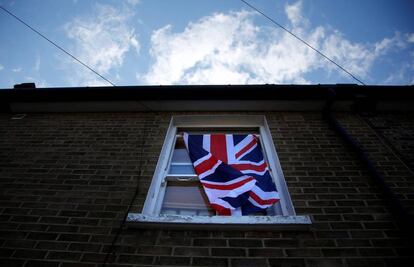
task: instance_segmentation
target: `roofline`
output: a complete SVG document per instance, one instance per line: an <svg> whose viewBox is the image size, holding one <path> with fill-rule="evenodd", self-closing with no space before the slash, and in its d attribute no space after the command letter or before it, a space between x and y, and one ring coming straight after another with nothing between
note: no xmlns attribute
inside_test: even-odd
<svg viewBox="0 0 414 267"><path fill-rule="evenodd" d="M199 102L206 102L237 103L266 102L270 101L283 103L294 102L323 102L334 92L336 101L354 102L358 99L378 103L401 102L405 103L414 101L414 85L400 86L374 85L362 86L354 84L298 85L284 85L262 84L260 85L181 85L157 86L153 85L143 86L92 87L31 88L7 89L0 90L0 105L2 110L10 110L16 112L24 106L35 106L39 107L31 112L46 112L50 110L40 108L52 104L63 106L72 103L78 103L88 106L88 111L94 111L93 104L112 105L107 111L118 110L113 104L120 103L140 102L142 109L146 102L153 105L153 110L159 110L160 103L170 104L175 103L186 103L184 110L191 110L192 104L196 110ZM105 111L100 108L96 107L96 111ZM79 108L79 111L85 111L85 108ZM243 105L237 108L244 110ZM30 107L25 111L30 113ZM75 107L69 111L76 111ZM16 110L16 104L20 107ZM212 111L218 107L212 107ZM64 112L65 108L59 110ZM412 105L404 105L408 107Z"/></svg>

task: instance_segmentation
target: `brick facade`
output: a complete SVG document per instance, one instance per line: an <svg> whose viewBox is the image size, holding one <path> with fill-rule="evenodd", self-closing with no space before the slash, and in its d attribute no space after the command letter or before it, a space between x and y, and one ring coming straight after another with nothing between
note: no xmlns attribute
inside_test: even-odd
<svg viewBox="0 0 414 267"><path fill-rule="evenodd" d="M141 211L172 113L83 113L29 114L22 120L12 120L10 114L0 114L0 266L101 266L106 259L108 266L158 265L170 266L411 266L413 260L409 243L394 221L380 191L354 153L327 124L319 112L265 112L297 214L310 214L313 221L310 231L195 231L143 230L120 227L131 200L138 189L131 211ZM337 118L369 152L370 157L406 206L413 211L414 183L412 174L389 147L360 117L353 113L337 113ZM406 158L413 159L412 144L414 133L414 115L386 113L367 117L376 127L385 121L388 125L380 130ZM115 246L111 245L118 233Z"/></svg>

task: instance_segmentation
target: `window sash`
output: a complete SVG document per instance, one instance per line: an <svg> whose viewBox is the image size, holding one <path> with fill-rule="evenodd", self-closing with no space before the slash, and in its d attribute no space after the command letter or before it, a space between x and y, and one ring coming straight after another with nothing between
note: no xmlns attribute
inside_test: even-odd
<svg viewBox="0 0 414 267"><path fill-rule="evenodd" d="M214 211L210 206L207 197L203 191L201 184L198 180L192 181L179 181L174 180L168 182L166 188L166 193L164 197L163 202L161 209L160 214L187 215L191 215L195 216L199 215L206 216L210 216L215 215Z"/></svg>
<svg viewBox="0 0 414 267"><path fill-rule="evenodd" d="M214 130L211 132L223 131L235 133L254 133L260 135L260 139L265 157L268 163L270 170L273 174L274 181L281 198L278 204L278 214L285 216L294 216L295 212L289 194L284 177L266 119L263 115L231 115L193 115L173 116L170 123L160 155L151 185L143 208L142 213L148 215L159 215L163 198L165 193L166 183L165 179L170 165L172 154L176 141L176 135L185 130L189 129L203 133L207 131Z"/></svg>

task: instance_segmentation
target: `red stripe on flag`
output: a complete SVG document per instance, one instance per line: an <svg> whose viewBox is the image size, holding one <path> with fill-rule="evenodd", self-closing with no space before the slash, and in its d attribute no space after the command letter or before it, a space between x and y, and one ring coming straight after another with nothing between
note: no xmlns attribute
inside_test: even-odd
<svg viewBox="0 0 414 267"><path fill-rule="evenodd" d="M280 200L278 199L272 199L264 200L262 199L252 191L250 191L249 194L250 197L255 200L258 204L263 205L270 205L275 203Z"/></svg>
<svg viewBox="0 0 414 267"><path fill-rule="evenodd" d="M231 214L231 210L222 206L221 206L217 204L210 204L213 209L217 211L218 215L230 216Z"/></svg>
<svg viewBox="0 0 414 267"><path fill-rule="evenodd" d="M211 134L210 147L210 152L218 159L226 163L228 162L227 152L226 139L226 135L224 134Z"/></svg>
<svg viewBox="0 0 414 267"><path fill-rule="evenodd" d="M217 185L219 184L210 184L203 182L202 183L204 187L211 189L228 190L232 190L242 186L243 185L255 179L252 177L248 177L247 179L231 184Z"/></svg>
<svg viewBox="0 0 414 267"><path fill-rule="evenodd" d="M217 165L218 160L213 156L211 156L211 157L202 162L195 167L195 170L198 175L200 175L205 172L212 169L213 168L216 163Z"/></svg>
<svg viewBox="0 0 414 267"><path fill-rule="evenodd" d="M245 146L245 147L235 154L236 159L238 158L252 147L257 143L255 137L250 143Z"/></svg>
<svg viewBox="0 0 414 267"><path fill-rule="evenodd" d="M230 166L240 171L249 170L257 171L258 172L262 172L266 169L267 165L265 162L262 164L257 166L252 164L231 164Z"/></svg>

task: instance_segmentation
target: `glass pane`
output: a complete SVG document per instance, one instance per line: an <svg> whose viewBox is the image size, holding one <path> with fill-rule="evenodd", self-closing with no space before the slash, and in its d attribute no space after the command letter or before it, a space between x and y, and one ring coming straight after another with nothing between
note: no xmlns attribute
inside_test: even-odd
<svg viewBox="0 0 414 267"><path fill-rule="evenodd" d="M168 182L167 185L162 207L161 210L161 214L189 215L199 215L210 216L215 214L211 208L208 201L207 197L204 192L204 191L199 182Z"/></svg>
<svg viewBox="0 0 414 267"><path fill-rule="evenodd" d="M170 165L169 174L195 174L194 170L193 165L180 165L172 164Z"/></svg>
<svg viewBox="0 0 414 267"><path fill-rule="evenodd" d="M184 148L185 149L179 148L181 149L175 148L173 154L172 159L172 163L190 163L191 165L191 161L188 154L187 150Z"/></svg>

